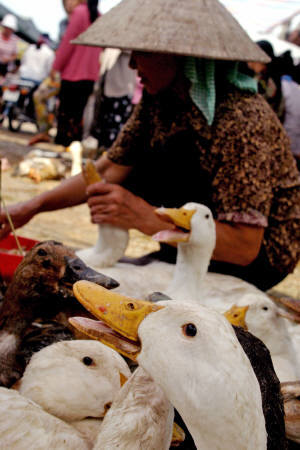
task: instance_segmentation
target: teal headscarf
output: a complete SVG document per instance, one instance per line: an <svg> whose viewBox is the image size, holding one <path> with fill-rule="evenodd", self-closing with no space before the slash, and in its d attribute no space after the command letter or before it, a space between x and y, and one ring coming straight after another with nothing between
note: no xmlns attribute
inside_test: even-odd
<svg viewBox="0 0 300 450"><path fill-rule="evenodd" d="M215 60L203 59L192 57L186 57L185 62L184 71L185 75L191 83L190 94L193 101L206 118L209 125L213 123L215 113L216 93L216 83L215 79L216 71L216 64ZM240 89L255 93L257 92L257 80L238 71L238 62L230 62L226 64L223 76L226 81Z"/></svg>

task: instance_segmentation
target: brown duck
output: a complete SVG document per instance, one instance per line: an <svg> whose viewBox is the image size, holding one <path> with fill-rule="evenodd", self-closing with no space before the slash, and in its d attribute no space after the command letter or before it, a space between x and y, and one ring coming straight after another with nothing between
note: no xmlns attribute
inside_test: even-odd
<svg viewBox="0 0 300 450"><path fill-rule="evenodd" d="M24 365L18 359L18 353L22 345L22 341L28 329L36 318L48 320L59 315L67 321L68 316L78 312L78 302L74 299L72 287L73 283L79 280L89 280L111 289L119 286L116 281L89 268L75 255L74 251L58 242L52 241L46 241L36 245L24 258L18 267L11 282L6 290L0 311L0 385L9 387L22 376ZM80 313L84 313L84 309L80 305Z"/></svg>

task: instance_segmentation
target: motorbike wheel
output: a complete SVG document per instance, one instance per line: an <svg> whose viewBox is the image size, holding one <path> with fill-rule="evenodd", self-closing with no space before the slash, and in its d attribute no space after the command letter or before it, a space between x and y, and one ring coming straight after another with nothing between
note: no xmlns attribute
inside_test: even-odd
<svg viewBox="0 0 300 450"><path fill-rule="evenodd" d="M20 112L20 108L19 108L16 106L12 106L10 109L8 114L9 128L10 131L17 132L20 130L22 123L22 121L18 119Z"/></svg>

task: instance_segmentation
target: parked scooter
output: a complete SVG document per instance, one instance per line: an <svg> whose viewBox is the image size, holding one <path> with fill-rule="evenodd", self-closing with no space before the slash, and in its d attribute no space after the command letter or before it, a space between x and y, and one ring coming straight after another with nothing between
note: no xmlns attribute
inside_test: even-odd
<svg viewBox="0 0 300 450"><path fill-rule="evenodd" d="M36 121L32 95L37 85L34 82L22 80L2 84L2 96L0 110L0 123L2 123L7 116L8 119L9 131L19 131L23 123L28 122L34 123L38 131L39 131L38 125Z"/></svg>

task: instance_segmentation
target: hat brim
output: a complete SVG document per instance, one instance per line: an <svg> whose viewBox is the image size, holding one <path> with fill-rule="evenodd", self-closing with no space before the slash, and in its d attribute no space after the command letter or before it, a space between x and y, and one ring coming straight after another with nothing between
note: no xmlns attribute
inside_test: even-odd
<svg viewBox="0 0 300 450"><path fill-rule="evenodd" d="M101 47L107 47L148 52L167 53L213 59L239 61L257 61L267 63L271 60L266 53L253 42L245 31L224 6L217 0L187 0L183 2L178 0L124 0L94 22L85 32L81 34L72 42L77 44Z"/></svg>

